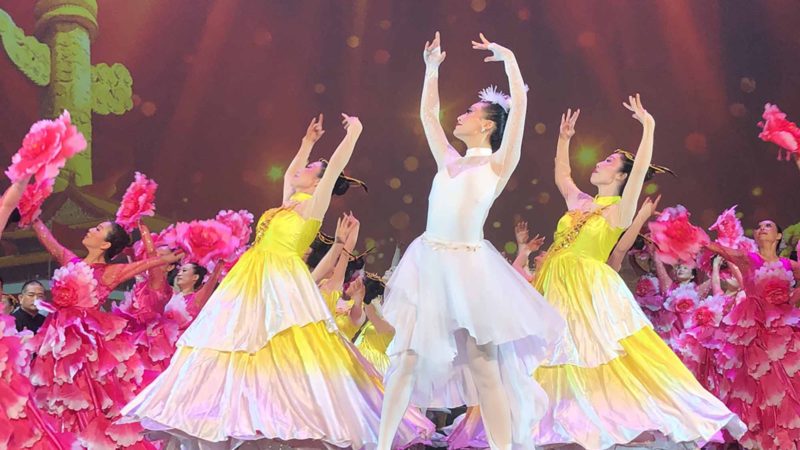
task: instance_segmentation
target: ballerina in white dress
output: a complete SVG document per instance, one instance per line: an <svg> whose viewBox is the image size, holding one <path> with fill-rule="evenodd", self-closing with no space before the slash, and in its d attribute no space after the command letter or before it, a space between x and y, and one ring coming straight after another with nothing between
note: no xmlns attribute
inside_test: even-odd
<svg viewBox="0 0 800 450"><path fill-rule="evenodd" d="M547 408L547 399L531 375L560 337L565 325L560 316L500 254L483 236L483 227L492 204L503 190L520 158L526 106L526 89L513 52L480 36L482 42L473 42L473 48L493 52L485 61L503 61L509 79L511 98L491 88L481 91L481 99L459 118L453 134L469 147L464 158L450 145L439 121L438 66L446 58L440 47L440 36L437 32L435 39L424 48L426 70L420 113L428 143L439 168L430 191L427 230L410 245L387 285L384 307L385 318L397 331L387 351L391 359L387 374L378 450L388 450L408 403L421 407L453 407L461 405L480 405L492 448L532 447L531 428Z"/></svg>

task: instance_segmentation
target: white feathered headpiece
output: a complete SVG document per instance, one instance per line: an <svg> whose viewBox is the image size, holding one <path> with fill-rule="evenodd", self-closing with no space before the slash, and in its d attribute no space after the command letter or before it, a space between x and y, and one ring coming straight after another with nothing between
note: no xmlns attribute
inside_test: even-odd
<svg viewBox="0 0 800 450"><path fill-rule="evenodd" d="M480 100L486 102L496 104L502 107L507 114L510 109L510 104L511 100L510 96L501 91L495 85L490 85L490 86L480 91L479 96ZM524 86L526 93L529 89L527 85Z"/></svg>

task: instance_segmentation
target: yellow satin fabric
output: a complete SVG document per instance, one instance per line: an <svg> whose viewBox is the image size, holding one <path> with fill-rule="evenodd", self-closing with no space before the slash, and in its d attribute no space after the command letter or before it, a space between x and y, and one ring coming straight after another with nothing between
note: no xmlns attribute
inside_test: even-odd
<svg viewBox="0 0 800 450"><path fill-rule="evenodd" d="M379 333L375 328L372 322L367 322L355 343L357 347L365 358L372 363L375 368L380 372L385 374L390 362L388 355L385 353L395 333Z"/></svg>
<svg viewBox="0 0 800 450"><path fill-rule="evenodd" d="M267 250L271 252L291 254L301 256L314 240L321 225L320 221L316 219L305 219L290 208L281 207L268 210L260 218L256 228L257 234L253 247L260 250ZM294 202L303 202L313 197L307 193L296 193L290 198Z"/></svg>
<svg viewBox="0 0 800 450"><path fill-rule="evenodd" d="M575 225L586 212L576 210L565 213L559 220L551 248L556 248L568 244L565 248L555 252L548 252L547 261L557 254L564 253L591 259L605 263L610 253L624 230L623 228L613 227L607 221L599 212L595 214L587 213L591 216L579 230L575 230ZM622 197L616 196L609 196L605 197L597 197L594 202L600 208L604 208L619 202Z"/></svg>
<svg viewBox="0 0 800 450"><path fill-rule="evenodd" d="M354 324L350 318L349 311L345 312L336 311L342 296L342 291L329 291L331 292L322 291L323 297L333 317L337 327L347 338L348 340L352 341L359 329L358 325Z"/></svg>

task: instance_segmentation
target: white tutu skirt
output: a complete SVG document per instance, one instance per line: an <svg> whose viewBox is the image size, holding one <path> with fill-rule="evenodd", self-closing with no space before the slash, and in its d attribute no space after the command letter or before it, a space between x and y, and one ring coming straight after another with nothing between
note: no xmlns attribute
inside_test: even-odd
<svg viewBox="0 0 800 450"><path fill-rule="evenodd" d="M566 326L564 320L546 301L503 257L487 240L470 244L437 241L424 234L411 244L388 282L384 299L384 317L395 327L396 335L386 351L392 360L385 378L391 378L400 354L411 352L416 355L418 363L411 403L421 407L449 407L478 404L477 392L468 367L465 343L470 336L480 345L490 344L497 346L499 363L505 389L512 407L512 418L518 423L532 423L543 414L547 406L547 398L531 376L536 368L548 358L561 338Z"/></svg>

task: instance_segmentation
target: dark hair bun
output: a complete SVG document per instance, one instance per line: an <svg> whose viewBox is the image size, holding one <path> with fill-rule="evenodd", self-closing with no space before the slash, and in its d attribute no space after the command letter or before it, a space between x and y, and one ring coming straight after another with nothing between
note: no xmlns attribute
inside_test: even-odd
<svg viewBox="0 0 800 450"><path fill-rule="evenodd" d="M333 195L337 196L341 196L345 194L349 189L350 183L343 175L339 175L334 186L332 191Z"/></svg>
<svg viewBox="0 0 800 450"><path fill-rule="evenodd" d="M385 286L381 281L368 277L364 279L365 291L364 303L369 304L376 298L384 294Z"/></svg>
<svg viewBox="0 0 800 450"><path fill-rule="evenodd" d="M307 265L311 268L315 268L320 262L325 255L330 249L332 245L323 241L317 236L310 246L311 252L308 257L306 261Z"/></svg>

